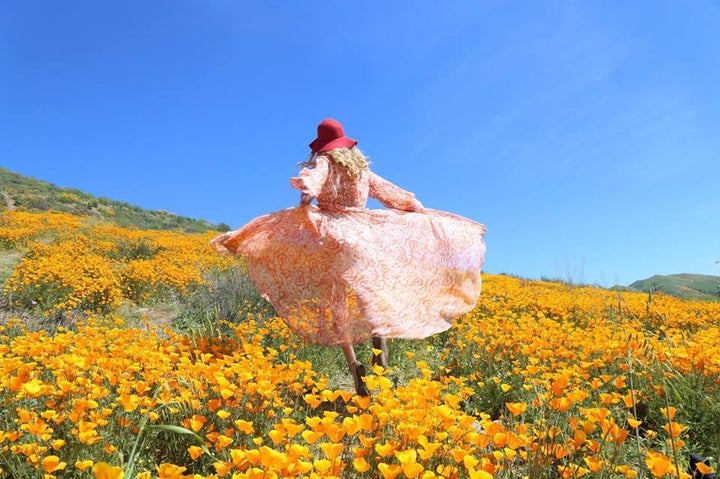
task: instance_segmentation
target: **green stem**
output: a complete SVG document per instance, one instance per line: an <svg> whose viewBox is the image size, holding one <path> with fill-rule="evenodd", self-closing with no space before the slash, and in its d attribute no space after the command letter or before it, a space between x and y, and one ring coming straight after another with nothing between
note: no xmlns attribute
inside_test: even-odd
<svg viewBox="0 0 720 479"><path fill-rule="evenodd" d="M676 470L678 478L682 477L679 464L675 439L673 434L672 421L670 417L670 410L669 412L670 405L668 397L668 385L662 367L658 364L663 375L663 385L664 399L666 410L668 420L669 432L675 465Z"/></svg>
<svg viewBox="0 0 720 479"><path fill-rule="evenodd" d="M138 434L136 439L133 445L124 473L125 477L132 478L134 477L135 469L140 446L142 443L146 425L149 417L145 415L139 427Z"/></svg>
<svg viewBox="0 0 720 479"><path fill-rule="evenodd" d="M631 367L629 377L630 386L630 390L632 402L633 416L636 421L638 420L637 413L637 404L635 392L634 382L634 378L635 372L632 366L632 362L631 358L628 358L628 362ZM635 432L635 440L637 448L638 453L638 457L642 457L642 456L639 427L635 426L634 428ZM643 479L644 475L644 471L640 468L640 478L638 479Z"/></svg>

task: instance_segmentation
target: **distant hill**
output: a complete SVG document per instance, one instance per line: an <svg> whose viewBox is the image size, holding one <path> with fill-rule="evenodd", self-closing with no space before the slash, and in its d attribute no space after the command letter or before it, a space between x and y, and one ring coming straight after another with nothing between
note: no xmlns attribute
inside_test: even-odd
<svg viewBox="0 0 720 479"><path fill-rule="evenodd" d="M719 301L718 293L720 290L720 276L692 274L674 274L672 275L656 275L647 279L636 281L628 286L631 288L640 291L648 292L649 290L660 291L666 294L686 299Z"/></svg>
<svg viewBox="0 0 720 479"><path fill-rule="evenodd" d="M182 217L166 211L153 211L103 197L97 197L73 188L65 188L12 172L4 168L0 168L0 212L5 210L38 211L60 211L74 214L95 216L124 227L132 226L142 229L178 229L188 232L204 232L210 230L226 231L231 228L223 224L215 225L205 220Z"/></svg>

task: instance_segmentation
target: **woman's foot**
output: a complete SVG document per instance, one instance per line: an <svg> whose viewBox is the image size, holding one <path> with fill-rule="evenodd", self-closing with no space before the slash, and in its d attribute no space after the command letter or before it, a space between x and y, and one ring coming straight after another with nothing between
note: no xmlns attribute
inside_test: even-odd
<svg viewBox="0 0 720 479"><path fill-rule="evenodd" d="M359 362L355 362L352 367L352 371L355 383L356 391L359 396L369 396L370 394L368 389L364 381L365 376L366 372L365 366Z"/></svg>

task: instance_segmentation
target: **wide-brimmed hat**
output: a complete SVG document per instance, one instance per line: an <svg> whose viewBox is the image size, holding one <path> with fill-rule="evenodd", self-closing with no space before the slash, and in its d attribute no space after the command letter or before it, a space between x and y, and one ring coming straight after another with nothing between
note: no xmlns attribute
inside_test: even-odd
<svg viewBox="0 0 720 479"><path fill-rule="evenodd" d="M342 125L339 121L329 118L322 121L317 128L317 138L309 144L312 151L319 153L331 150L337 148L351 148L359 142L351 138L345 136Z"/></svg>

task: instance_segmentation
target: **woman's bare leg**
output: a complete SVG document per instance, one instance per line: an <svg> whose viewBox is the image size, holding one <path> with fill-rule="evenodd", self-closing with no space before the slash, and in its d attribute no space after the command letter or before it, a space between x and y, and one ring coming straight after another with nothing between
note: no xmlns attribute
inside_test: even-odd
<svg viewBox="0 0 720 479"><path fill-rule="evenodd" d="M369 396L369 391L363 380L366 373L365 366L357 360L353 345L351 344L345 344L341 346L345 355L348 366L354 379L357 394L361 396Z"/></svg>
<svg viewBox="0 0 720 479"><path fill-rule="evenodd" d="M389 361L387 343L385 337L372 337L372 343L373 349L382 351L378 354L373 351L372 364L377 365L387 369Z"/></svg>
<svg viewBox="0 0 720 479"><path fill-rule="evenodd" d="M353 377L357 394L361 396L369 396L369 392L363 380L366 373L365 366L357 360L354 348L346 328L348 328L348 315L347 300L344 287L336 284L330 292L330 300L333 316L333 323L337 337L340 341L348 366Z"/></svg>

